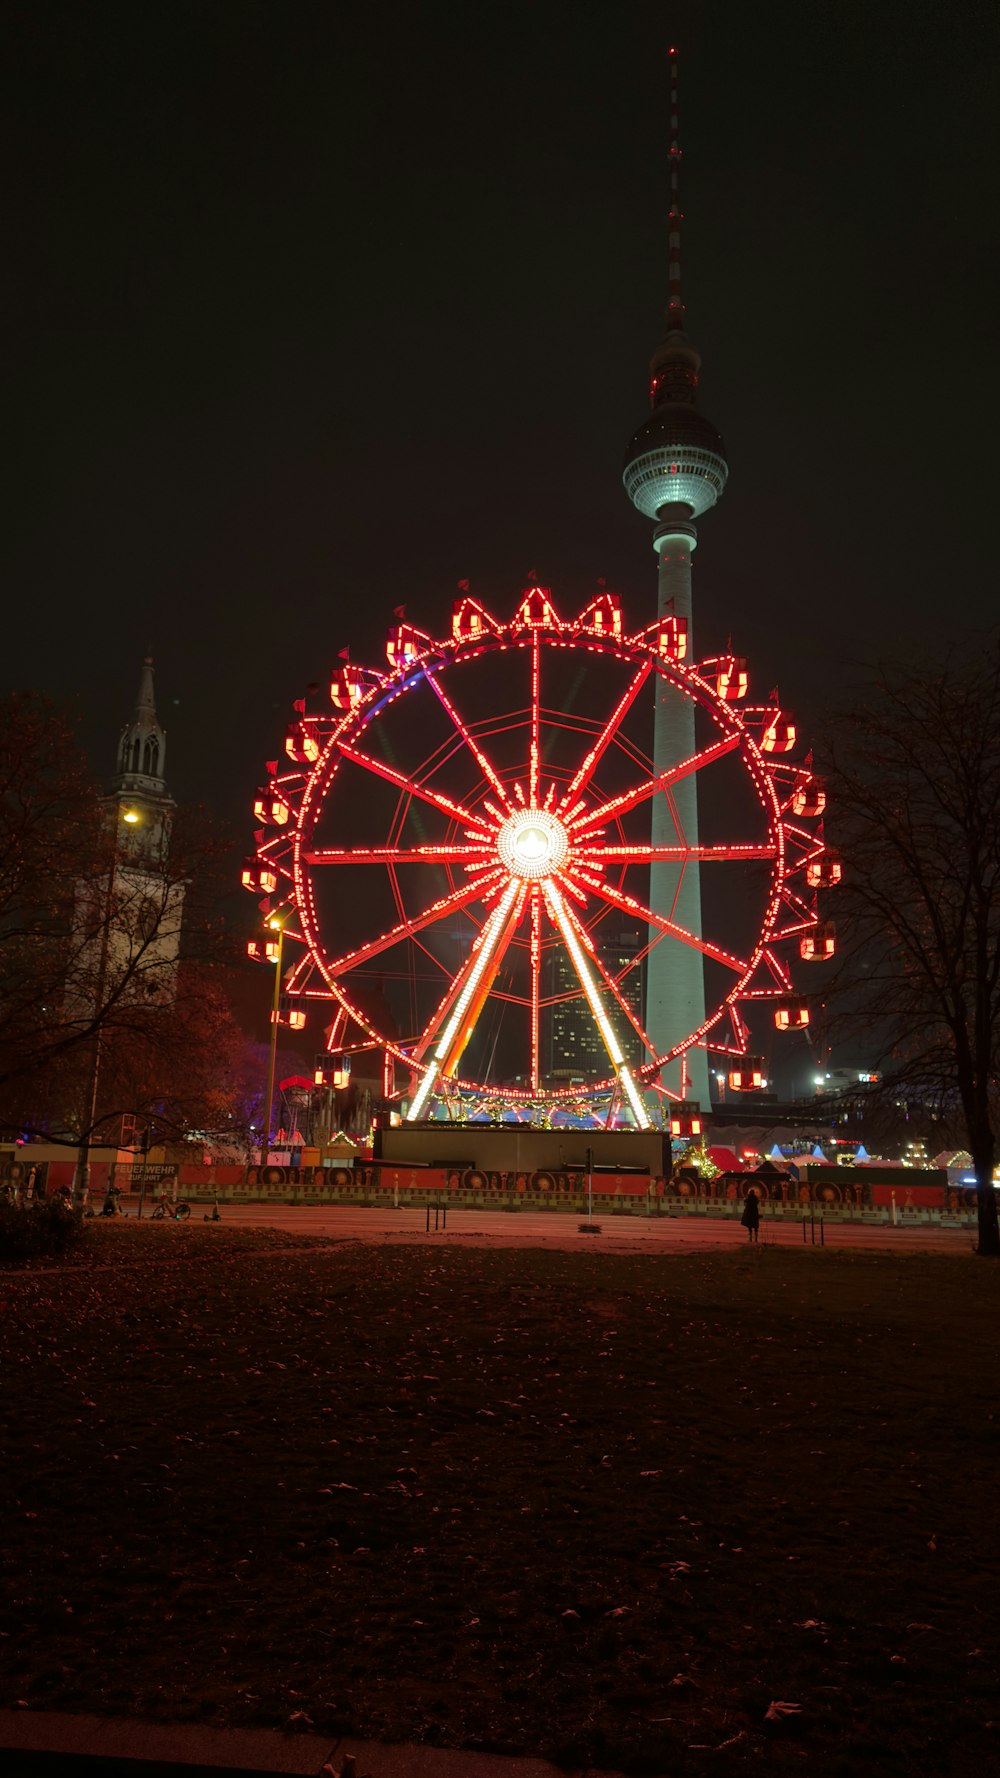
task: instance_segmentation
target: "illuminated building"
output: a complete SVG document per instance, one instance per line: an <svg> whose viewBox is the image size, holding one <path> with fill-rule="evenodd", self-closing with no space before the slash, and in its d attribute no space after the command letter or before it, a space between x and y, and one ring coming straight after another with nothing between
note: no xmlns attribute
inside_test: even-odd
<svg viewBox="0 0 1000 1778"><path fill-rule="evenodd" d="M547 960L546 994L552 997L548 1053L548 1075L553 1079L571 1078L589 1081L599 1076L605 1060L605 1047L586 1003L580 1000L578 983L566 952L561 947L552 949ZM644 964L635 960L646 945L646 932L636 921L611 919L601 924L594 936L596 952L604 975L614 979L637 1021L641 1023L643 1010ZM637 1068L645 1059L641 1040L622 1010L613 1004L608 1012L624 1056L630 1065Z"/></svg>

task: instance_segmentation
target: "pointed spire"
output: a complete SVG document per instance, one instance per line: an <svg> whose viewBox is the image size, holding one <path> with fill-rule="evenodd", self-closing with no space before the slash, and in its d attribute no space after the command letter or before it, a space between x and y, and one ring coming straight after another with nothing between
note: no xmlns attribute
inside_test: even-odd
<svg viewBox="0 0 1000 1778"><path fill-rule="evenodd" d="M153 680L154 676L151 644L147 644L140 679L134 714L135 721L139 721L146 717L156 722L155 700Z"/></svg>
<svg viewBox="0 0 1000 1778"><path fill-rule="evenodd" d="M146 647L132 720L121 731L118 748L117 773L112 785L113 790L129 792L141 791L162 797L166 789L164 777L165 749L165 734L158 720L155 705L153 656L151 646Z"/></svg>
<svg viewBox="0 0 1000 1778"><path fill-rule="evenodd" d="M654 409L666 402L696 405L701 357L688 338L684 326L685 316L681 285L681 229L683 214L680 205L679 180L682 155L679 137L679 66L677 49L672 45L669 50L669 143L668 278L667 337L654 355L651 365L651 403Z"/></svg>
<svg viewBox="0 0 1000 1778"><path fill-rule="evenodd" d="M679 176L682 153L679 140L678 57L677 48L672 46L668 51L670 74L670 144L669 148L670 190L668 249L668 300L667 319L669 331L684 331L684 308L681 291L681 260L680 256L682 213L679 200Z"/></svg>
<svg viewBox="0 0 1000 1778"><path fill-rule="evenodd" d="M686 333L681 284L681 227L683 219L680 203L679 60L676 46L668 48L669 88L669 169L667 330L650 363L650 400L652 413L633 435L626 454L624 481L629 497L641 512L654 519L666 509L686 508L693 519L711 507L724 490L728 472L724 444L715 427L698 411L698 387L702 358Z"/></svg>

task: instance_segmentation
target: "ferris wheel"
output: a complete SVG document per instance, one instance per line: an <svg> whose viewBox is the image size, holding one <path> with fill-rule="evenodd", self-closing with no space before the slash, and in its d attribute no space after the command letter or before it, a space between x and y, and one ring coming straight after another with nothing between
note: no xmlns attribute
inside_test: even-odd
<svg viewBox="0 0 1000 1778"><path fill-rule="evenodd" d="M684 622L670 617L627 635L618 597L603 591L569 622L559 618L547 589L532 585L506 623L469 595L455 604L450 636L438 640L399 618L389 631L384 669L357 665L344 656L332 678L329 704L315 711L302 700L254 807L261 826L242 878L288 943L281 1005L293 1026L313 1019L327 1053L377 1052L383 1059L385 1096L399 1099L407 1118L511 1111L529 1118L583 1104L606 1122L657 1123L663 1066L698 1044L726 1067L733 1088L763 1084L763 1061L753 1053L755 1007L783 1030L807 1025L808 1004L794 992L788 954L815 961L833 954L834 928L820 916L818 893L839 881L841 863L822 838L824 791L808 763L794 763L795 724L776 701L752 705L745 660L732 655L690 663ZM707 1013L704 1022L661 1051L645 1028L641 988L647 955L659 944L694 948L704 960ZM652 700L666 692L694 705L697 737L694 754L656 772L651 756ZM667 906L648 905L650 866L668 863L682 874L696 864L705 888L701 931L685 929ZM670 791L696 777L702 826L697 844L685 836ZM655 798L669 800L677 843L653 845L649 817Z"/></svg>

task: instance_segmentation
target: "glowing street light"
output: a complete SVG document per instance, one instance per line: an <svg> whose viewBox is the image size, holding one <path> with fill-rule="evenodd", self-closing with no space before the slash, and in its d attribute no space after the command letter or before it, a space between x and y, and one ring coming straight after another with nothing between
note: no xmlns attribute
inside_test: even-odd
<svg viewBox="0 0 1000 1778"><path fill-rule="evenodd" d="M262 1127L260 1164L265 1167L268 1162L276 1064L277 1040L280 1018L283 942L285 918L271 915L266 922L268 928L277 937L265 947L269 961L273 951L274 974L264 1112Z"/></svg>

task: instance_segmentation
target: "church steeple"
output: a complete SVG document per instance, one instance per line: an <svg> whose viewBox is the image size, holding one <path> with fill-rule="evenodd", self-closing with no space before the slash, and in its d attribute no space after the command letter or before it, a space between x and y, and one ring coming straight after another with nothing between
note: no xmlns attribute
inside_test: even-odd
<svg viewBox="0 0 1000 1778"><path fill-rule="evenodd" d="M151 652L148 648L142 666L137 698L132 719L121 732L117 758L117 773L111 784L112 793L138 793L161 798L166 794L165 767L165 733L156 715Z"/></svg>

